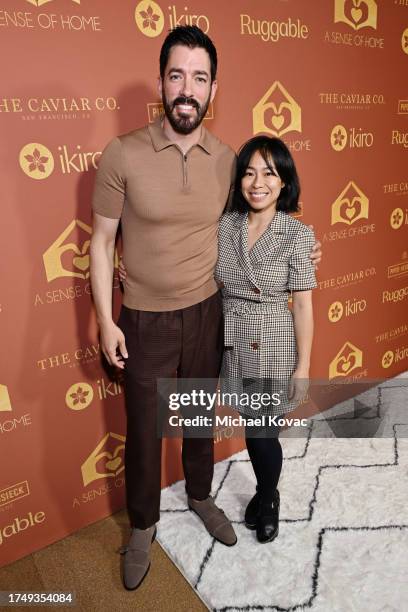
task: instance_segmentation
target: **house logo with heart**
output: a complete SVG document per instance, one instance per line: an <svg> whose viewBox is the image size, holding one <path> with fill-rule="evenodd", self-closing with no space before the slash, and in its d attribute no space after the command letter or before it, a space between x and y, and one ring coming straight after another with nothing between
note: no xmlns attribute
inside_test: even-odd
<svg viewBox="0 0 408 612"><path fill-rule="evenodd" d="M281 137L289 132L302 132L301 123L301 108L296 101L279 81L275 81L272 85L253 108L253 134L264 133L274 136Z"/></svg>
<svg viewBox="0 0 408 612"><path fill-rule="evenodd" d="M363 352L349 341L347 341L340 350L331 362L329 366L329 380L338 377L345 377L358 368L361 368L363 364Z"/></svg>
<svg viewBox="0 0 408 612"><path fill-rule="evenodd" d="M82 465L81 469L84 487L96 480L108 478L114 478L124 470L124 462L125 436L110 432L105 435Z"/></svg>
<svg viewBox="0 0 408 612"><path fill-rule="evenodd" d="M71 277L85 279L89 278L89 257L90 237L92 233L92 228L88 225L80 220L74 219L70 223L43 254L43 260L48 283L57 278L64 277Z"/></svg>
<svg viewBox="0 0 408 612"><path fill-rule="evenodd" d="M343 223L349 225L351 225L361 219L368 219L369 215L369 199L354 181L350 181L340 194L337 199L333 202L331 210L331 225L338 223Z"/></svg>
<svg viewBox="0 0 408 612"><path fill-rule="evenodd" d="M12 410L10 398L7 386L2 384L0 384L0 412L6 411L10 411Z"/></svg>
<svg viewBox="0 0 408 612"><path fill-rule="evenodd" d="M335 0L335 12L334 23L343 22L355 30L358 30L365 27L377 28L377 4L376 0Z"/></svg>

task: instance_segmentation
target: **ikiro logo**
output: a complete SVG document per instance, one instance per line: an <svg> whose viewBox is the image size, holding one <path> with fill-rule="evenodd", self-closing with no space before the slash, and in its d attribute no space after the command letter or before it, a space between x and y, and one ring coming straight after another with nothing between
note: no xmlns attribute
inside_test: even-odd
<svg viewBox="0 0 408 612"><path fill-rule="evenodd" d="M328 313L328 317L331 323L336 323L341 320L343 316L348 317L353 316L365 311L367 306L367 303L365 299L361 299L353 298L345 301L344 304L340 301L336 301L329 306Z"/></svg>
<svg viewBox="0 0 408 612"><path fill-rule="evenodd" d="M357 128L351 127L347 130L343 125L339 124L334 126L331 132L330 139L332 148L336 151L343 151L348 145L348 148L370 148L374 142L374 136L372 132L366 132L361 128Z"/></svg>
<svg viewBox="0 0 408 612"><path fill-rule="evenodd" d="M405 360L408 358L408 345L403 347L399 347L393 350L389 350L385 352L382 358L382 367L387 370L392 365Z"/></svg>
<svg viewBox="0 0 408 612"><path fill-rule="evenodd" d="M141 33L150 38L158 37L163 31L165 24L165 17L162 9L160 5L152 0L143 0L136 5L134 16L136 24ZM168 29L172 30L178 26L187 25L197 25L204 33L208 33L210 26L209 18L203 14L199 15L190 13L188 5L180 12L180 8L173 4L168 6Z"/></svg>
<svg viewBox="0 0 408 612"><path fill-rule="evenodd" d="M402 49L404 53L408 54L408 27L402 32L401 43Z"/></svg>
<svg viewBox="0 0 408 612"><path fill-rule="evenodd" d="M82 410L90 406L94 398L94 389L88 382L79 382L70 386L66 393L65 398L66 406L73 410ZM115 397L123 393L121 384L117 381L111 381L106 383L104 377L96 381L96 388L95 390L100 400L106 400L111 397Z"/></svg>
<svg viewBox="0 0 408 612"><path fill-rule="evenodd" d="M73 153L71 145L61 145L57 147L58 153L53 153L46 145L39 143L30 143L23 146L19 154L19 163L21 168L26 175L32 179L41 180L48 178L57 167L62 174L68 174L86 172L93 168L97 170L97 163L102 151L83 151L81 145L76 145Z"/></svg>
<svg viewBox="0 0 408 612"><path fill-rule="evenodd" d="M390 225L393 230L398 230L404 226L408 226L408 208L405 209L405 212L402 208L398 207L391 212L390 219Z"/></svg>

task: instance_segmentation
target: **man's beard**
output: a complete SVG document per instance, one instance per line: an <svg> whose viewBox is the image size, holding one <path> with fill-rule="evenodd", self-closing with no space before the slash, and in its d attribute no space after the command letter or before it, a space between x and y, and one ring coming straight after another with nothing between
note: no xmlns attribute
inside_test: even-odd
<svg viewBox="0 0 408 612"><path fill-rule="evenodd" d="M165 114L170 124L175 132L186 135L194 131L202 122L207 112L210 102L210 94L206 101L202 106L192 97L178 96L173 102L169 103L163 90L162 99ZM174 110L177 104L184 104L193 106L196 110L196 116L182 116L174 114Z"/></svg>

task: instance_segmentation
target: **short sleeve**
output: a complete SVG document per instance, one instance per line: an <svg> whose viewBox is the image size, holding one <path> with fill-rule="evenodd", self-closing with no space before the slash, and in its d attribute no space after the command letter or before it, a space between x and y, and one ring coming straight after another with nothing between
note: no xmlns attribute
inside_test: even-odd
<svg viewBox="0 0 408 612"><path fill-rule="evenodd" d="M237 158L235 152L233 155L233 160L231 168L230 188L226 204L224 209L224 213L229 212L232 210L232 206L234 195L234 189L236 173L236 168Z"/></svg>
<svg viewBox="0 0 408 612"><path fill-rule="evenodd" d="M302 226L295 239L295 244L292 255L289 262L289 274L288 289L294 291L309 290L315 288L317 285L315 274L314 267L310 258L310 252L315 242L315 238L312 230L306 226Z"/></svg>
<svg viewBox="0 0 408 612"><path fill-rule="evenodd" d="M115 138L106 146L99 161L92 201L92 207L93 211L103 216L110 218L119 219L122 213L125 196L125 179L123 170L122 151L122 146L119 138Z"/></svg>

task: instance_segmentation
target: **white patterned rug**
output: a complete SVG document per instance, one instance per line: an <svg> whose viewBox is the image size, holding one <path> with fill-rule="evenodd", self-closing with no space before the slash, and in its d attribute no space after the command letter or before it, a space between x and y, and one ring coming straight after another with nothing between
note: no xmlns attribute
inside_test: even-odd
<svg viewBox="0 0 408 612"><path fill-rule="evenodd" d="M281 436L285 461L279 485L281 504L279 537L273 542L261 545L243 523L244 510L255 490L253 473L246 450L215 465L213 496L232 521L238 536L238 543L230 549L217 542L205 531L199 518L187 509L183 480L162 491L162 511L157 540L194 588L210 610L221 612L309 610L313 612L402 612L408 609L408 379L404 374L360 395L357 402L349 400L325 413L326 422L313 420L304 438ZM328 428L328 415L340 426L359 419L376 423L382 438L315 438L317 428Z"/></svg>

